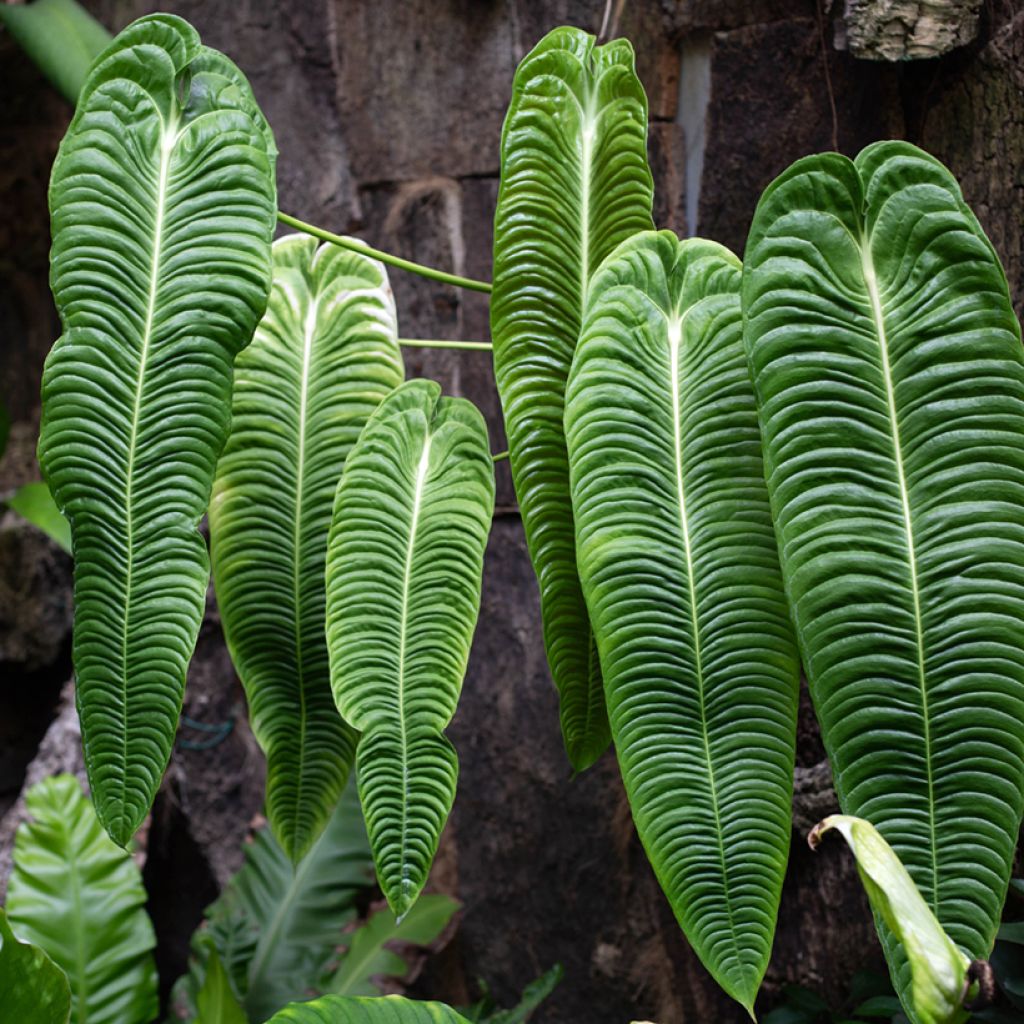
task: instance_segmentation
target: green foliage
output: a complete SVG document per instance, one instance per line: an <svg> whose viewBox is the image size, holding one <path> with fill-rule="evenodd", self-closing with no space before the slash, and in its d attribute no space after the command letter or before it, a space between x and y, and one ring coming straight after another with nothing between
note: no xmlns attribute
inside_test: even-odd
<svg viewBox="0 0 1024 1024"><path fill-rule="evenodd" d="M67 521L60 512L55 503L46 484L41 482L33 482L21 486L6 502L9 507L46 534L67 552L71 554L71 532Z"/></svg>
<svg viewBox="0 0 1024 1024"><path fill-rule="evenodd" d="M215 947L209 941L205 969L205 977L196 999L198 1013L197 1024L249 1024L247 1016L239 1003L228 975L221 962Z"/></svg>
<svg viewBox="0 0 1024 1024"><path fill-rule="evenodd" d="M19 827L14 847L14 866L9 885L6 911L15 934L39 947L66 973L71 987L72 1024L150 1024L157 1012L157 978L152 953L156 941L145 909L146 895L138 869L129 854L115 846L100 827L94 808L73 776L63 775L41 781L30 789L25 800L32 820Z"/></svg>
<svg viewBox="0 0 1024 1024"><path fill-rule="evenodd" d="M443 894L422 895L399 922L389 908L375 913L352 934L346 950L335 972L321 986L324 993L348 996L379 995L381 990L375 979L384 978L402 978L408 973L408 964L402 956L388 946L392 943L426 946L437 939L459 907L458 903Z"/></svg>
<svg viewBox="0 0 1024 1024"><path fill-rule="evenodd" d="M952 941L971 959L987 957L994 940L1024 805L1024 654L1019 629L1024 603L1024 358L1002 268L952 176L938 161L906 143L868 146L854 162L832 153L800 160L768 187L758 206L747 245L743 287L745 338L761 419L767 473L784 576L805 665L843 811L869 820L886 837ZM910 969L890 928L879 925L899 993L907 1006Z"/></svg>
<svg viewBox="0 0 1024 1024"><path fill-rule="evenodd" d="M24 4L0 4L0 21L53 85L74 105L93 61L111 42L111 34L75 0L34 0Z"/></svg>
<svg viewBox="0 0 1024 1024"><path fill-rule="evenodd" d="M6 1019L31 1024L69 1024L71 1008L71 996L67 976L40 947L19 941L10 928L4 910L0 907L0 990Z"/></svg>
<svg viewBox="0 0 1024 1024"><path fill-rule="evenodd" d="M410 909L424 884L456 791L457 755L442 731L455 712L479 609L483 559L494 503L494 474L485 424L479 411L465 399L440 397L440 386L430 381L409 381L394 391L372 416L347 461L334 508L327 555L327 631L334 696L341 714L360 735L357 756L359 790L379 882L393 912L400 918Z"/></svg>
<svg viewBox="0 0 1024 1024"><path fill-rule="evenodd" d="M270 829L262 829L247 848L244 865L206 913L206 925L194 938L191 971L175 985L174 1003L185 1014L193 1015L197 1008L197 997L205 982L209 937L244 1009L254 1021L262 1021L286 1003L307 996L328 968L338 946L343 944L343 929L355 918L355 903L372 879L372 863L353 785L349 785L328 824L305 858L296 866L279 846Z"/></svg>
<svg viewBox="0 0 1024 1024"><path fill-rule="evenodd" d="M592 278L583 328L567 387L565 417L580 575L598 645L613 737L634 819L656 874L692 946L724 989L750 1010L769 959L790 838L798 673L762 468L756 410L742 349L739 260L716 243L649 231L624 242Z"/></svg>
<svg viewBox="0 0 1024 1024"><path fill-rule="evenodd" d="M86 764L99 818L115 842L125 845L146 815L171 751L188 665L201 621L209 572L207 549L196 527L205 512L217 459L228 432L232 365L263 312L270 283L270 241L275 220L274 141L242 75L226 57L201 46L196 32L181 19L157 14L131 24L93 67L54 166L50 194L53 238L51 284L64 332L48 357L42 384L43 414L38 456L55 501L70 522L75 552L75 617L73 649Z"/></svg>
<svg viewBox="0 0 1024 1024"><path fill-rule="evenodd" d="M945 932L894 851L869 822L850 816L834 815L817 824L810 837L812 847L816 847L822 836L834 829L841 834L855 856L858 870L876 918L884 922L892 939L898 943L910 973L910 983L901 993L903 1004L912 1020L921 1024L961 1024L969 1017L963 1006L969 960L954 944Z"/></svg>
<svg viewBox="0 0 1024 1024"><path fill-rule="evenodd" d="M564 972L562 966L557 964L524 988L519 1004L514 1007L504 1010L497 1007L486 986L483 998L471 1007L460 1011L472 1024L526 1024L534 1012L551 994L563 978Z"/></svg>
<svg viewBox="0 0 1024 1024"><path fill-rule="evenodd" d="M355 751L356 735L338 714L331 691L325 620L324 567L333 499L346 459L371 412L404 378L392 295L383 265L366 257L296 234L274 242L274 281L267 309L252 343L236 361L231 434L218 468L209 514L213 565L218 601L231 654L246 691L254 731L267 756L267 810L278 841L293 860L300 859L321 832L344 787Z"/></svg>
<svg viewBox="0 0 1024 1024"><path fill-rule="evenodd" d="M311 1002L289 1006L274 1016L267 1024L470 1024L466 1020L449 1007L433 1002L416 1002L396 996L377 998L359 998L335 996L326 996Z"/></svg>
<svg viewBox="0 0 1024 1024"><path fill-rule="evenodd" d="M575 28L557 28L546 36L519 65L501 141L501 182L495 218L494 273L491 314L495 375L504 411L512 471L531 558L539 581L546 652L559 697L562 731L570 761L578 772L592 764L608 746L609 734L598 662L576 566L567 456L562 424L565 384L579 334L590 275L622 240L651 226L653 184L646 159L647 99L635 73L632 47L623 39L595 48L593 37Z"/></svg>

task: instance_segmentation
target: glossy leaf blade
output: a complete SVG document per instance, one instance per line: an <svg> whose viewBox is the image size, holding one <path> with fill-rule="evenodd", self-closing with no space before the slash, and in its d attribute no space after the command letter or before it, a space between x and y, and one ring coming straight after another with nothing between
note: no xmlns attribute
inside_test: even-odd
<svg viewBox="0 0 1024 1024"><path fill-rule="evenodd" d="M69 1024L71 1009L71 993L66 975L39 946L19 941L8 924L4 909L0 907L0 991L3 995L3 1011L11 1021L26 1021L32 1024Z"/></svg>
<svg viewBox="0 0 1024 1024"><path fill-rule="evenodd" d="M763 475L756 410L742 346L739 260L718 244L697 239L680 242L671 232L646 232L622 244L593 278L579 346L568 383L565 418L581 578L600 655L612 733L633 816L656 875L694 949L725 990L750 1009L768 962L789 846L798 672Z"/></svg>
<svg viewBox="0 0 1024 1024"><path fill-rule="evenodd" d="M1024 615L1024 358L1002 268L952 177L934 158L903 142L870 146L853 162L832 153L798 162L771 185L758 206L748 245L743 290L746 342L758 401L781 561L812 693L844 812L869 820L893 848L952 940L972 959L988 956L999 920L1024 803L1024 661L1019 625ZM891 933L879 925L899 992L904 996L910 975Z"/></svg>
<svg viewBox="0 0 1024 1024"><path fill-rule="evenodd" d="M869 822L851 816L833 815L818 823L808 838L812 849L817 847L824 835L833 830L840 832L856 859L857 867L874 912L882 919L907 958L911 979L907 991L909 999L908 1009L921 1024L962 1024L969 1016L963 1005L967 990L966 978L970 962L945 933L908 873L891 848Z"/></svg>
<svg viewBox="0 0 1024 1024"><path fill-rule="evenodd" d="M450 1008L440 1003L415 1001L396 996L373 998L361 998L330 995L309 1002L288 1006L273 1017L267 1024L469 1024L467 1020Z"/></svg>
<svg viewBox="0 0 1024 1024"><path fill-rule="evenodd" d="M46 484L41 482L31 482L21 486L7 501L7 506L38 528L58 544L66 552L71 553L71 538L69 526L57 507Z"/></svg>
<svg viewBox="0 0 1024 1024"><path fill-rule="evenodd" d="M229 428L232 361L249 340L265 306L270 281L270 245L275 215L273 140L239 71L224 57L201 46L194 30L178 18L160 15L133 22L96 61L54 166L49 197L52 221L51 286L65 331L45 363L39 460L56 502L71 524L75 561L75 620L73 650L84 749L92 792L101 821L115 841L124 846L146 815L171 751L187 671L203 610L210 563L197 523L206 510L216 463Z"/></svg>
<svg viewBox="0 0 1024 1024"><path fill-rule="evenodd" d="M299 860L321 832L344 787L355 752L355 734L338 713L331 690L325 627L325 561L333 498L348 455L372 411L404 378L393 299L382 264L332 245L319 248L308 236L292 235L274 242L274 281L268 307L252 342L236 361L231 434L219 464L210 509L211 550L218 601L231 654L246 690L254 732L267 756L267 811L276 836L291 858Z"/></svg>
<svg viewBox="0 0 1024 1024"><path fill-rule="evenodd" d="M494 502L494 476L485 423L475 406L461 398L442 398L437 383L415 379L395 390L372 416L348 460L336 498L327 556L327 631L334 696L341 714L360 734L357 756L359 790L379 882L396 916L406 914L424 884L454 797L458 757L443 732L456 708L479 609L483 558Z"/></svg>
<svg viewBox="0 0 1024 1024"><path fill-rule="evenodd" d="M215 949L211 946L209 950L206 965L206 975L197 997L198 1018L196 1024L249 1024L248 1018L239 1003L228 976Z"/></svg>
<svg viewBox="0 0 1024 1024"><path fill-rule="evenodd" d="M616 245L636 232L651 228L652 182L646 159L647 101L634 69L633 50L624 39L595 48L593 37L575 28L559 28L548 34L518 66L502 138L501 182L496 213L491 323L496 378L504 412L513 476L531 557L539 583L546 654L559 695L563 736L572 767L583 771L608 747L609 733L598 664L576 566L568 465L562 424L565 384L578 338L589 277Z"/></svg>
<svg viewBox="0 0 1024 1024"><path fill-rule="evenodd" d="M20 827L15 838L14 859L6 906L9 923L18 936L42 948L69 977L72 1005L71 1024L150 1024L158 1011L156 971L152 953L156 940L145 908L146 896L139 871L129 854L115 846L103 831L94 810L75 777L64 775L44 780L28 791L27 808L32 819Z"/></svg>

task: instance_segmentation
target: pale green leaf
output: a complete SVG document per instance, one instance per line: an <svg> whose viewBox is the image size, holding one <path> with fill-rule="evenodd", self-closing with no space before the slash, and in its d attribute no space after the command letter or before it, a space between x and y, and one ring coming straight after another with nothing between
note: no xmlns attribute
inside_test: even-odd
<svg viewBox="0 0 1024 1024"><path fill-rule="evenodd" d="M854 162L832 153L799 161L769 186L758 207L747 247L743 289L746 342L762 425L766 467L784 576L809 681L843 812L869 820L890 843L946 932L971 959L984 959L993 947L1024 806L1024 521L1024 355L1002 268L953 178L938 161L904 142L868 146ZM911 978L898 944L882 923L880 929L898 992L904 995Z"/></svg>
<svg viewBox="0 0 1024 1024"><path fill-rule="evenodd" d="M853 853L873 910L886 924L894 940L900 944L909 965L910 983L903 996L904 1006L913 1019L923 1024L960 1024L969 1018L962 1005L967 992L966 977L970 962L945 933L907 871L889 845L869 822L855 817L834 815L819 823L808 838L814 848L822 837L833 829L841 834Z"/></svg>
<svg viewBox="0 0 1024 1024"><path fill-rule="evenodd" d="M436 382L417 380L401 385L375 411L347 461L335 504L327 556L327 631L334 696L341 714L360 735L357 756L359 791L380 886L398 917L409 911L425 881L455 794L458 757L443 731L456 709L479 608L483 558L494 502L494 474L483 417L471 403L461 398L442 398Z"/></svg>
<svg viewBox="0 0 1024 1024"><path fill-rule="evenodd" d="M504 411L512 472L531 556L539 583L546 652L560 700L561 729L573 768L583 771L607 749L609 734L599 669L576 567L567 457L562 425L565 384L579 333L589 277L616 245L637 231L651 228L652 182L646 158L647 100L635 71L632 47L623 39L595 48L593 36L574 28L557 28L542 39L518 67L502 136L500 189L496 209L491 325L496 379Z"/></svg>
<svg viewBox="0 0 1024 1024"><path fill-rule="evenodd" d="M310 1002L290 1005L278 1013L266 1024L470 1024L465 1019L449 1007L439 1003L414 1001L397 996L373 998L359 998L328 995Z"/></svg>
<svg viewBox="0 0 1024 1024"><path fill-rule="evenodd" d="M69 978L72 1002L71 1024L150 1024L157 1012L157 976L152 954L156 939L145 909L146 895L139 871L130 855L113 844L101 828L94 810L74 776L63 775L41 781L30 789L25 802L32 819L19 827L14 846L14 865L8 889L7 917L16 934L44 950Z"/></svg>
<svg viewBox="0 0 1024 1024"><path fill-rule="evenodd" d="M0 3L0 21L53 85L74 105L93 61L111 42L111 34L75 0L34 0L28 3Z"/></svg>
<svg viewBox="0 0 1024 1024"><path fill-rule="evenodd" d="M211 945L208 951L205 980L198 993L197 1002L198 1015L197 1024L249 1024L248 1018L239 1003L228 976L215 949Z"/></svg>
<svg viewBox="0 0 1024 1024"><path fill-rule="evenodd" d="M270 242L275 221L274 148L268 129L239 70L226 58L201 46L194 30L179 18L158 14L131 24L94 64L54 167L49 194L52 224L51 285L64 330L45 364L39 458L56 503L70 522L75 560L74 660L86 766L100 819L114 840L124 846L145 817L171 753L186 673L204 608L210 561L197 526L207 507L217 459L229 429L232 365L262 315L270 285Z"/></svg>
<svg viewBox="0 0 1024 1024"><path fill-rule="evenodd" d="M67 552L71 553L71 536L68 522L62 515L54 502L47 485L41 482L33 482L21 486L7 502L8 506L29 522L45 533Z"/></svg>
<svg viewBox="0 0 1024 1024"><path fill-rule="evenodd" d="M267 309L252 343L236 361L231 434L219 464L209 514L214 579L228 645L247 695L254 732L267 756L267 811L278 840L292 859L299 860L321 832L344 787L355 751L355 734L338 713L331 691L325 628L325 558L333 499L346 459L371 412L404 378L392 295L381 263L332 245L320 247L308 236L291 235L274 242L274 281Z"/></svg>
<svg viewBox="0 0 1024 1024"><path fill-rule="evenodd" d="M420 897L399 922L389 908L375 912L353 933L336 971L327 979L322 987L325 993L349 996L379 995L383 989L375 982L379 979L402 979L407 975L409 965L403 956L387 946L392 943L426 946L437 940L459 907L457 902L442 894L428 894Z"/></svg>
<svg viewBox="0 0 1024 1024"><path fill-rule="evenodd" d="M756 409L742 346L739 260L716 243L649 231L624 242L592 279L584 325L567 387L565 419L580 574L600 654L612 734L637 829L662 888L692 946L723 988L750 1010L769 959L789 845L799 667L783 591L762 467Z"/></svg>
<svg viewBox="0 0 1024 1024"><path fill-rule="evenodd" d="M28 1024L69 1024L71 1008L71 993L66 975L40 947L19 941L10 928L4 910L0 908L0 996L5 1019Z"/></svg>

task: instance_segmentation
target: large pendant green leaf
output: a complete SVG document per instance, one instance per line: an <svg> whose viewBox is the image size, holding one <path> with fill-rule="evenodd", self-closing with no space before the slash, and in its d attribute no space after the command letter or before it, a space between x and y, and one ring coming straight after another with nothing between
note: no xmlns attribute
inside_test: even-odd
<svg viewBox="0 0 1024 1024"><path fill-rule="evenodd" d="M101 828L93 808L74 776L64 775L39 782L27 794L27 809L33 820L19 827L15 842L14 863L7 898L7 916L16 934L43 949L68 976L71 992L71 1024L150 1024L158 1012L156 969L152 954L156 938L145 910L146 894L139 871L129 854L115 846Z"/></svg>
<svg viewBox="0 0 1024 1024"><path fill-rule="evenodd" d="M903 142L867 147L854 163L834 153L799 161L770 186L758 207L748 245L743 290L746 341L762 424L767 472L783 569L808 676L843 809L874 824L898 855L944 929L970 958L983 958L992 949L1024 804L1024 496L1024 358L1002 268L949 172L932 157ZM889 930L879 923L899 991L905 996L910 973Z"/></svg>
<svg viewBox="0 0 1024 1024"><path fill-rule="evenodd" d="M600 654L611 728L634 819L657 877L694 949L725 990L750 1009L768 962L789 846L798 671L763 475L756 410L742 346L739 260L718 244L697 239L681 242L671 232L647 232L623 243L595 275L567 391L565 417L581 578Z"/></svg>
<svg viewBox="0 0 1024 1024"><path fill-rule="evenodd" d="M240 72L224 56L200 46L195 30L176 17L152 16L134 23L96 60L54 167L50 193L53 238L51 284L64 329L45 365L39 459L55 500L71 524L75 562L74 660L86 763L99 817L114 841L125 845L148 811L171 751L187 668L203 611L210 561L196 526L206 509L216 463L229 428L232 365L263 312L270 284L270 244L275 216L273 140Z"/></svg>
<svg viewBox="0 0 1024 1024"><path fill-rule="evenodd" d="M325 560L333 499L346 459L369 416L384 397L404 379L394 306L384 267L372 259L329 245L318 250L314 239L293 234L274 243L274 282L267 310L252 343L237 360L231 433L219 466L210 509L211 544L217 596L232 657L246 690L254 732L267 755L267 809L276 836L290 857L298 861L321 832L342 791L354 755L356 735L338 714L331 691L325 628Z"/></svg>
<svg viewBox="0 0 1024 1024"><path fill-rule="evenodd" d="M547 657L559 695L563 736L573 768L584 770L608 747L609 733L598 663L576 567L567 457L562 426L565 384L579 333L589 277L616 245L636 232L651 228L652 182L646 159L647 99L634 70L633 48L623 39L595 48L593 37L575 28L559 28L548 34L519 65L502 137L501 183L495 220L494 272L491 318L496 378L504 410L512 470L531 557L538 578Z"/></svg>
<svg viewBox="0 0 1024 1024"><path fill-rule="evenodd" d="M327 628L332 684L338 709L360 736L357 753L359 791L380 885L397 917L406 914L424 884L455 793L458 757L443 732L456 708L479 608L483 557L494 503L494 477L485 424L477 408L462 398L441 398L437 383L414 379L393 392L370 419L346 465L335 503L327 557Z"/></svg>

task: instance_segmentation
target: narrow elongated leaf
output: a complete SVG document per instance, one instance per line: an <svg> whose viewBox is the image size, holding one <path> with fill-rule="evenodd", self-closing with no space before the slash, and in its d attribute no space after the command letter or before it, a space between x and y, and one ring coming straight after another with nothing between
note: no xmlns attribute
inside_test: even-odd
<svg viewBox="0 0 1024 1024"><path fill-rule="evenodd" d="M15 4L0 3L0 21L48 79L71 103L75 103L93 61L111 42L111 35L77 0L32 0L32 2Z"/></svg>
<svg viewBox="0 0 1024 1024"><path fill-rule="evenodd" d="M360 735L357 756L359 790L379 882L391 907L399 918L410 909L425 881L456 791L457 755L443 732L456 708L479 608L483 558L494 502L494 476L485 423L477 409L465 399L441 397L437 383L415 379L395 390L372 416L348 460L336 497L327 557L327 631L334 696L341 714Z"/></svg>
<svg viewBox="0 0 1024 1024"><path fill-rule="evenodd" d="M397 996L374 998L360 998L329 995L313 1001L290 1006L275 1015L267 1024L470 1024L465 1019L449 1007L439 1003L414 1001Z"/></svg>
<svg viewBox="0 0 1024 1024"><path fill-rule="evenodd" d="M538 578L547 657L559 696L563 736L572 767L582 771L595 761L608 746L609 732L598 663L576 568L567 458L562 424L565 384L579 333L589 277L616 245L637 231L651 228L652 182L646 159L647 99L635 73L632 47L623 39L595 48L593 37L575 28L559 28L548 34L519 65L502 137L501 182L495 219L494 271L491 317L495 370L508 436L511 466L531 557Z"/></svg>
<svg viewBox="0 0 1024 1024"><path fill-rule="evenodd" d="M952 176L933 158L906 143L882 143L866 148L854 163L834 153L798 162L771 185L760 202L749 237L743 287L745 339L758 401L781 562L807 672L843 811L869 820L892 846L945 931L971 959L985 958L992 948L1019 830L1024 792L1024 650L1019 639L1024 610L1024 359L1003 270ZM910 970L883 920L879 924L899 993L906 994Z"/></svg>
<svg viewBox="0 0 1024 1024"><path fill-rule="evenodd" d="M157 1012L157 977L152 954L156 939L145 909L146 895L138 869L129 854L115 846L100 827L95 811L75 778L64 774L36 784L27 795L27 808L33 820L20 826L15 839L14 864L7 896L7 916L16 935L42 948L69 977L72 1003L71 1024L150 1024Z"/></svg>
<svg viewBox="0 0 1024 1024"><path fill-rule="evenodd" d="M61 514L54 501L46 484L41 482L31 482L20 487L7 502L7 506L45 533L67 552L71 553L71 536L67 521Z"/></svg>
<svg viewBox="0 0 1024 1024"><path fill-rule="evenodd" d="M186 676L204 606L210 560L196 527L207 506L217 459L229 429L232 364L264 311L270 282L270 241L275 220L274 144L243 77L227 58L201 46L195 30L176 17L157 15L134 22L96 61L56 161L49 191L52 226L51 285L65 331L45 363L39 459L55 501L70 522L75 560L75 617L73 651L86 764L99 818L115 841L124 846L146 815L171 751Z"/></svg>
<svg viewBox="0 0 1024 1024"><path fill-rule="evenodd" d="M19 941L10 928L4 910L0 907L0 990L2 994L3 1010L8 1020L38 1024L69 1024L71 1009L71 993L66 975L40 947Z"/></svg>
<svg viewBox="0 0 1024 1024"><path fill-rule="evenodd" d="M267 755L267 810L278 841L293 860L301 858L322 830L343 789L355 751L355 734L339 715L331 691L325 628L325 558L333 499L348 454L373 409L404 378L393 299L382 264L332 245L317 249L315 238L293 235L274 242L274 281L270 301L251 345L239 356L236 366L231 435L219 464L209 515L214 578L228 644L248 698L254 732Z"/></svg>
<svg viewBox="0 0 1024 1024"><path fill-rule="evenodd" d="M907 992L907 1011L922 1024L960 1024L970 1016L963 1008L969 960L949 939L894 851L869 822L851 816L833 815L818 824L808 837L812 848L816 848L823 836L833 829L841 834L855 856L859 873L874 911L886 924L894 940L899 942L909 965L911 980Z"/></svg>
<svg viewBox="0 0 1024 1024"><path fill-rule="evenodd" d="M697 239L681 242L670 232L648 232L624 243L593 278L581 337L568 384L565 415L580 574L598 644L614 742L637 829L663 889L697 954L728 993L750 1009L768 962L789 846L798 672L762 470L756 408L744 358L739 295L740 261L716 243Z"/></svg>
<svg viewBox="0 0 1024 1024"><path fill-rule="evenodd" d="M403 956L388 947L394 943L427 946L437 940L459 907L457 902L442 894L428 894L421 897L399 922L389 908L375 912L351 936L338 968L322 986L324 993L352 996L379 995L383 989L376 982L405 978L410 966Z"/></svg>

